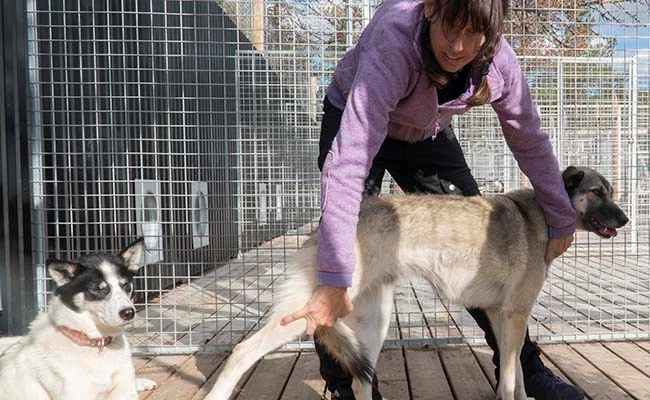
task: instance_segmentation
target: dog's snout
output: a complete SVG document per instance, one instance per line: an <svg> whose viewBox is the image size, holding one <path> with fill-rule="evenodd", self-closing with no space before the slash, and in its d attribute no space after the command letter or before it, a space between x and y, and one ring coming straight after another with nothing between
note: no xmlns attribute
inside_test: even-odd
<svg viewBox="0 0 650 400"><path fill-rule="evenodd" d="M133 319L135 315L135 309L133 308L125 308L127 309L123 309L119 312L120 318L124 320L125 321L129 321Z"/></svg>
<svg viewBox="0 0 650 400"><path fill-rule="evenodd" d="M622 211L621 214L619 217L619 221L621 225L621 227L626 225L629 221L629 219Z"/></svg>
<svg viewBox="0 0 650 400"><path fill-rule="evenodd" d="M627 216L623 210L614 203L612 203L612 210L611 217L615 222L617 224L616 228L621 228L626 225L629 221L628 217Z"/></svg>

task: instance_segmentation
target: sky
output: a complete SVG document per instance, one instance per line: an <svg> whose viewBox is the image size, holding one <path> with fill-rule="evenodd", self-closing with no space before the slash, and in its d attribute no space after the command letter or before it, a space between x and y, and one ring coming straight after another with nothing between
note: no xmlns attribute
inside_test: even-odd
<svg viewBox="0 0 650 400"><path fill-rule="evenodd" d="M617 37L617 42L614 55L616 57L631 58L637 55L638 74L640 78L647 81L650 76L650 0L644 0L642 1L611 2L600 6L606 11L605 15L610 14L609 18L597 14L597 21L599 21L595 28L597 32L605 36L613 37ZM617 21L612 21L610 17L614 17Z"/></svg>

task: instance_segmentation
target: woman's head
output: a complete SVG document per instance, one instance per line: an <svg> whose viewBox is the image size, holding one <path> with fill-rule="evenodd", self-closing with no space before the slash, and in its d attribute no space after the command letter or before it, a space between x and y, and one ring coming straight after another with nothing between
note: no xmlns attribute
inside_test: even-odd
<svg viewBox="0 0 650 400"><path fill-rule="evenodd" d="M499 42L505 17L508 9L508 0L424 0L424 15L430 23L428 42L435 59L435 65L426 67L438 87L446 83L445 73L455 73L468 64L474 61L485 69L491 62ZM474 95L470 103L484 104L489 98L489 86L481 84L479 100Z"/></svg>
<svg viewBox="0 0 650 400"><path fill-rule="evenodd" d="M431 23L431 43L432 49L442 68L448 72L456 72L473 60L478 57L478 61L491 60L495 48L502 32L503 22L507 12L508 0L425 0L424 7L425 16Z"/></svg>

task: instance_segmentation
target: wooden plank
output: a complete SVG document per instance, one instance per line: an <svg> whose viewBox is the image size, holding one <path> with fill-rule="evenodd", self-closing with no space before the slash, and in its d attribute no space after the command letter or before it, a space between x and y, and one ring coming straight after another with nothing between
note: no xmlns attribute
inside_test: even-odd
<svg viewBox="0 0 650 400"><path fill-rule="evenodd" d="M604 346L599 343L580 343L569 346L595 365L607 376L635 398L642 399L650 399L650 378L642 373Z"/></svg>
<svg viewBox="0 0 650 400"><path fill-rule="evenodd" d="M201 399L205 396L215 383L219 375L225 366L226 362L222 362L219 367L213 375L209 377L207 381L192 398L196 400ZM254 364L247 372L243 374L238 383L233 391L231 398L232 399L238 398L238 396L243 387L248 381L253 373L257 368L261 361ZM255 334L258 331L249 331L244 339L246 339ZM271 355L266 356L271 358Z"/></svg>
<svg viewBox="0 0 650 400"><path fill-rule="evenodd" d="M406 363L410 383L411 395L413 400L445 400L452 399L453 396L440 360L437 348L419 348L411 347L405 349Z"/></svg>
<svg viewBox="0 0 650 400"><path fill-rule="evenodd" d="M133 354L132 357L134 367L136 371L136 372L147 364L156 357L154 355L138 354Z"/></svg>
<svg viewBox="0 0 650 400"><path fill-rule="evenodd" d="M473 354L467 345L450 345L440 348L440 353L444 367L448 374L449 382L456 399L469 400L481 400L489 398L494 398L495 393Z"/></svg>
<svg viewBox="0 0 650 400"><path fill-rule="evenodd" d="M157 356L137 372L138 377L150 379L157 383L161 387L168 378L178 370L181 365L190 360L193 356L183 355L162 355ZM158 391L155 391L140 392L139 400L147 399Z"/></svg>
<svg viewBox="0 0 650 400"><path fill-rule="evenodd" d="M633 366L646 375L650 374L650 353L632 342L612 342L608 343L604 343L605 347L617 355L627 363Z"/></svg>
<svg viewBox="0 0 650 400"><path fill-rule="evenodd" d="M601 373L595 366L570 347L562 344L550 344L540 347L543 352L559 369L563 371L572 383L576 384L583 389L588 397L593 400L623 400L632 398L615 383L606 376Z"/></svg>
<svg viewBox="0 0 650 400"><path fill-rule="evenodd" d="M194 395L205 382L209 376L213 374L219 364L224 359L224 354L204 353L197 353L186 362L168 379L161 384L147 399L154 400L187 399Z"/></svg>
<svg viewBox="0 0 650 400"><path fill-rule="evenodd" d="M280 400L320 400L325 388L325 383L319 372L319 367L320 363L319 358L316 352L301 352L285 389Z"/></svg>
<svg viewBox="0 0 650 400"><path fill-rule="evenodd" d="M486 346L471 346L460 345L430 348L412 347L404 348L404 359L401 349L389 349L382 352L377 370L382 394L388 399L436 400L494 398L494 391L490 388L494 383L491 350ZM585 390L589 400L650 399L648 392L650 368L650 340L637 341L541 345L542 359L547 366L566 381L576 384ZM239 395L238 400L262 399L301 400L317 400L325 387L318 373L318 356L312 352L280 353L269 356L257 366L245 374L236 389L237 394L243 384L246 390ZM152 392L142 392L139 398L150 400L164 399L177 400L202 399L212 387L223 365L224 353L199 353L191 357L172 355L155 357L137 354L132 357L139 375L159 382L159 388ZM276 365L270 362L278 356L287 360ZM445 369L450 379L447 383Z"/></svg>
<svg viewBox="0 0 650 400"><path fill-rule="evenodd" d="M218 378L226 363L226 353L218 353L219 358L215 359L215 363L219 365L217 369L207 380L195 394L190 398L193 400L200 400L204 398L212 388ZM248 370L241 378L233 391L231 398L235 398L241 389L241 388L248 380L257 365L256 364ZM189 395L187 398L190 399Z"/></svg>
<svg viewBox="0 0 650 400"><path fill-rule="evenodd" d="M295 363L297 358L297 353L279 352L281 353L273 353L265 357L259 362L257 367L252 374L249 380L244 386L236 400L275 400L279 399Z"/></svg>
<svg viewBox="0 0 650 400"><path fill-rule="evenodd" d="M635 344L641 348L647 350L645 351L650 352L650 340L643 340L639 341L635 341Z"/></svg>
<svg viewBox="0 0 650 400"><path fill-rule="evenodd" d="M540 357L545 366L551 370L554 374L556 376L568 383L573 384L573 383L569 377L565 375L559 367L550 359L543 354L541 354Z"/></svg>
<svg viewBox="0 0 650 400"><path fill-rule="evenodd" d="M386 349L380 353L376 371L379 382L379 389L383 397L387 399L409 399L409 391L402 353L402 349Z"/></svg>
<svg viewBox="0 0 650 400"><path fill-rule="evenodd" d="M494 390L496 391L496 385L495 366L492 360L493 354L492 349L487 346L472 346L472 350L480 366ZM557 376L567 382L571 382L552 361L542 354L540 356L544 365L550 369Z"/></svg>
<svg viewBox="0 0 650 400"><path fill-rule="evenodd" d="M496 385L495 366L492 359L494 353L490 347L486 345L480 346L472 346L472 350L484 374L487 378L492 388L496 391Z"/></svg>

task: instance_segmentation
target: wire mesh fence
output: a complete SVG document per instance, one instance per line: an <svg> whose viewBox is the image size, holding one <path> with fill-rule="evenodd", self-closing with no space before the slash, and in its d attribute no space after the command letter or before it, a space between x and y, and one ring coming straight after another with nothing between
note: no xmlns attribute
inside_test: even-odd
<svg viewBox="0 0 650 400"><path fill-rule="evenodd" d="M88 251L120 249L138 235L147 238L146 268L137 280L136 297L140 316L129 333L135 351L183 352L204 348L229 348L261 324L271 302L273 285L283 278L286 261L319 225L319 184L316 163L322 98L337 60L354 44L377 6L373 1L156 1L32 0L29 4L29 69L32 98L32 172L35 257L39 264L38 303L44 309L52 289L43 269L45 258L71 258ZM541 115L544 129L551 137L562 166L574 164L596 167L614 182L617 198L632 221L616 240L607 242L579 234L573 248L554 265L532 317L530 333L541 341L648 337L650 330L650 169L650 65L648 57L650 14L649 2L548 1L512 1L506 35L519 55ZM439 298L422 282L404 282L396 289L395 312L388 343L482 341L482 334L465 310ZM483 194L499 193L527 185L502 138L495 114L485 105L452 121ZM311 346L308 340L291 346Z"/></svg>

